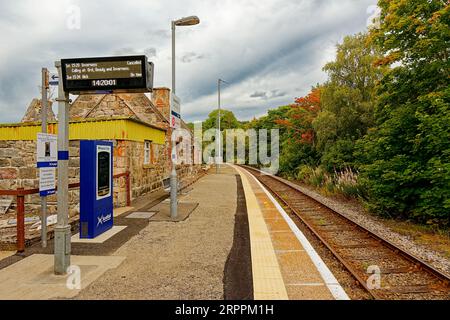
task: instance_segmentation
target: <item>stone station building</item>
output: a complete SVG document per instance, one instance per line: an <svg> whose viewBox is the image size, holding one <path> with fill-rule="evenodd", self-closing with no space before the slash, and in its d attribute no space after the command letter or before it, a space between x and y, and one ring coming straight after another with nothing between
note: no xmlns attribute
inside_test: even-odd
<svg viewBox="0 0 450 320"><path fill-rule="evenodd" d="M70 105L69 144L69 183L79 183L80 166L79 151L80 140L107 140L113 142L114 152L113 175L130 172L131 199L163 188L163 179L168 178L170 173L168 123L170 108L170 90L166 88L155 88L150 99L144 94L115 94L81 95ZM40 100L34 99L30 105L21 123L7 124L0 124L0 190L14 190L18 188L33 189L39 187L39 172L36 166L36 134L41 131L40 114ZM114 206L125 206L127 200L125 177L114 179ZM25 196L25 217L38 215L40 210L40 198L38 194ZM181 184L185 180L197 175L201 166L188 163L177 166L177 171ZM71 220L78 219L79 207L79 188L71 188L69 192L69 204ZM48 120L48 132L57 134L57 125L54 114L49 107ZM56 194L47 198L49 215L56 213ZM9 196L14 202L5 217L14 218L16 210L15 197ZM187 125L183 122L181 126L187 130ZM0 198L9 198L1 195Z"/></svg>

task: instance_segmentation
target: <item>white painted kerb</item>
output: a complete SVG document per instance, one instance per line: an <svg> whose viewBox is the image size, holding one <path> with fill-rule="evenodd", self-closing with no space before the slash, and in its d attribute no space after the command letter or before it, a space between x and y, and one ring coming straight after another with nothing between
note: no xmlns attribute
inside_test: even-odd
<svg viewBox="0 0 450 320"><path fill-rule="evenodd" d="M279 211L309 256L316 267L328 288L336 300L350 300L350 299L343 289L342 287L329 269L304 235L298 228L297 226L281 206L265 187L251 174L252 177L259 185Z"/></svg>

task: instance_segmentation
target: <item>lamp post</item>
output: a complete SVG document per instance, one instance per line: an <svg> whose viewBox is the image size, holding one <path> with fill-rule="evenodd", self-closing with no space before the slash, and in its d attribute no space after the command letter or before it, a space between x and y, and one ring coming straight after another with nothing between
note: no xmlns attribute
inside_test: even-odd
<svg viewBox="0 0 450 320"><path fill-rule="evenodd" d="M229 84L226 81L219 78L218 81L218 107L217 128L217 133L216 137L217 143L217 147L218 155L216 155L216 174L220 173L219 172L221 159L222 152L221 141L221 103L220 88L220 84L223 83Z"/></svg>
<svg viewBox="0 0 450 320"><path fill-rule="evenodd" d="M171 121L172 111L172 98L170 105L169 122L169 133L171 144L171 163L170 186L170 210L171 218L175 219L177 216L177 181L176 164L174 160L176 153L176 144L172 137L172 125ZM199 17L195 16L188 16L171 22L172 38L172 95L176 94L175 93L175 32L176 26L190 26L195 25L200 23Z"/></svg>

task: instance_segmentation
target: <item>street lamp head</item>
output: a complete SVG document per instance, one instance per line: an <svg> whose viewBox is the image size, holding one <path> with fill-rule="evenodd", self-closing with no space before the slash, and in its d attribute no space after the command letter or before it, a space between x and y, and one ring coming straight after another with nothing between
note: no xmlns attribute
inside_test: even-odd
<svg viewBox="0 0 450 320"><path fill-rule="evenodd" d="M187 16L189 17L184 17L180 19L173 21L174 25L179 26L188 26L195 25L200 23L200 19L196 16Z"/></svg>

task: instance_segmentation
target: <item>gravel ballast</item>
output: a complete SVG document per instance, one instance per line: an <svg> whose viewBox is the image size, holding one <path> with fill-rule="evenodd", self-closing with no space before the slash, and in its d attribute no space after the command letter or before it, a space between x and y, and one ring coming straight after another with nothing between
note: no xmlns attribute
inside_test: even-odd
<svg viewBox="0 0 450 320"><path fill-rule="evenodd" d="M428 263L435 268L445 273L450 276L450 261L435 251L427 247L418 244L406 236L400 234L390 229L375 217L370 215L361 208L359 208L354 205L335 200L322 195L317 192L299 184L295 183L299 190L321 203L338 212L368 229L383 238L395 244L404 250Z"/></svg>

